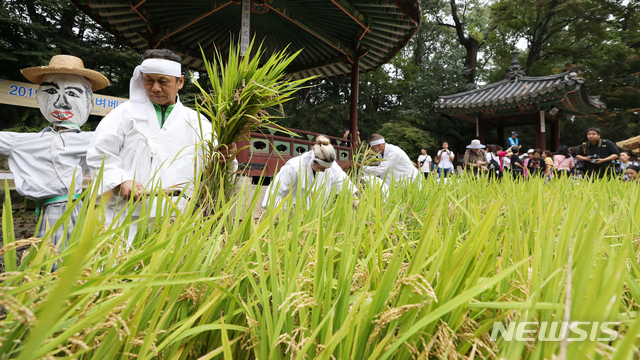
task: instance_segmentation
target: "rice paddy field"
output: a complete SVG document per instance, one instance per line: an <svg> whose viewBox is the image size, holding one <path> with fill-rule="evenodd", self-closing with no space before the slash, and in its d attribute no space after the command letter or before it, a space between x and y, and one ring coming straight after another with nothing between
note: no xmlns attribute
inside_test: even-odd
<svg viewBox="0 0 640 360"><path fill-rule="evenodd" d="M10 198L6 199L2 217L3 253L6 272L1 274L0 303L7 313L0 321L0 359L485 359L639 359L640 304L640 186L617 181L577 182L569 180L488 183L482 179L460 178L445 185L429 179L419 187L412 184L392 189L385 200L377 187L361 187L358 207L347 192L325 199L324 194L314 193L308 207L302 206L306 194L295 194L298 206L293 207L290 199L256 219L250 216L259 201L259 193L242 187L229 203L219 207L212 216L203 216L192 202L185 211L166 216L142 215L140 231L130 248L121 236L128 226L104 227L100 203L90 191L84 195L79 225L75 227L66 250L57 256L47 239L21 239L14 236ZM614 339L608 339L599 329L580 341L575 330L567 341L545 341L542 323L563 321L589 330L591 323L613 322ZM529 340L490 339L495 324L531 323ZM31 244L17 268L16 247ZM61 269L51 274L53 262L62 260Z"/></svg>

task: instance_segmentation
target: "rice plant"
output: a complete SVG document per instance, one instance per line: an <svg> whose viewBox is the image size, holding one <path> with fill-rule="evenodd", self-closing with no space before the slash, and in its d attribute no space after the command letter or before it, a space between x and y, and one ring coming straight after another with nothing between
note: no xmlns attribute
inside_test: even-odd
<svg viewBox="0 0 640 360"><path fill-rule="evenodd" d="M193 205L174 219L160 217L140 231L132 249L128 250L119 235L124 227L103 228L100 218L100 205L90 193L85 196L81 212L82 225L75 228L68 247L60 256L52 252L46 239L13 239L9 198L3 212L3 248L7 269L0 284L0 301L7 314L0 322L0 357L8 359L372 359L469 359L473 358L552 359L564 352L566 358L621 359L638 358L640 246L640 186L613 181L575 183L565 178L547 184L540 180L494 183L462 177L443 185L430 178L421 188L412 185L391 189L385 202L376 188L361 187L359 207L354 211L349 193L328 198L317 192L310 207L292 207L290 198L265 212L260 220L232 217L234 200L249 197L249 213L258 202L258 194L243 188L219 209L219 217L204 217ZM599 341L588 337L583 341L510 341L490 338L494 323L561 321L566 318L573 322L619 322L615 341ZM14 265L16 244L32 243L19 268ZM62 258L61 268L51 275L51 264Z"/></svg>
<svg viewBox="0 0 640 360"><path fill-rule="evenodd" d="M266 57L260 45L256 50L253 40L245 52L253 56L241 56L240 46L232 47L227 59L223 59L221 54L217 52L211 62L207 60L203 50L202 54L209 81L210 88L205 89L195 80L202 96L196 101L196 109L211 119L213 130L212 136L204 141L204 155L203 184L200 203L204 211L211 215L219 202L228 200L234 187L234 178L230 163L220 163L221 155L218 149L229 145L261 127L268 124L283 129L271 121L275 117L274 110L279 108L282 116L282 104L291 99L293 94L304 86L303 84L313 78L294 79L286 76L285 70L300 52L289 54L287 48Z"/></svg>

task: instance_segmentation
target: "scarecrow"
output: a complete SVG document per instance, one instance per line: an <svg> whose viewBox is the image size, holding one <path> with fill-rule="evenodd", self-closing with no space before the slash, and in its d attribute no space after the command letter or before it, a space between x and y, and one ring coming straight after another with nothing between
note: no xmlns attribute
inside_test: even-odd
<svg viewBox="0 0 640 360"><path fill-rule="evenodd" d="M83 177L82 164L85 163L86 153L93 136L93 132L82 132L80 126L86 122L93 107L93 92L108 86L109 80L99 72L85 68L81 58L65 55L52 56L49 66L27 68L20 71L26 78L39 86L36 99L41 112L51 124L39 133L24 133L0 132L0 156L8 158L9 166L14 178L16 191L21 195L36 202L36 217L41 218L36 237L42 238L48 229L54 226L67 209L69 194L76 200L81 194ZM80 204L76 204L66 224L58 227L51 235L51 241L60 253L65 247L78 215ZM67 241L61 242L65 234L65 228Z"/></svg>

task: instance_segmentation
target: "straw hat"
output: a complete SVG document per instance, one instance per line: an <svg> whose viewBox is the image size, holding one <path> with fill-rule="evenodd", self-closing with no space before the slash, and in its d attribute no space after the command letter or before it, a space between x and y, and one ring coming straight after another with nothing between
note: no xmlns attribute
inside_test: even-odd
<svg viewBox="0 0 640 360"><path fill-rule="evenodd" d="M22 74L29 80L38 85L42 83L45 74L74 74L84 76L92 85L92 90L95 91L102 89L109 85L109 80L102 74L96 71L84 68L83 61L78 57L67 55L57 55L52 57L48 66L33 67L27 68L21 70Z"/></svg>
<svg viewBox="0 0 640 360"><path fill-rule="evenodd" d="M471 144L466 147L466 148L471 149L480 149L485 148L485 145L482 145L478 139L473 139L475 140L472 140Z"/></svg>

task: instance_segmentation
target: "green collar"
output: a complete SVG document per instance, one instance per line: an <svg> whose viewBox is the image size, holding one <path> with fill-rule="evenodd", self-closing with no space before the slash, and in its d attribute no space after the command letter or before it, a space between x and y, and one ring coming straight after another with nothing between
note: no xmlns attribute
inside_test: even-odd
<svg viewBox="0 0 640 360"><path fill-rule="evenodd" d="M168 117L175 106L175 104L169 105L166 109L164 113L164 118L162 108L161 106L157 104L152 102L153 105L156 112L156 113L160 127L162 127Z"/></svg>

